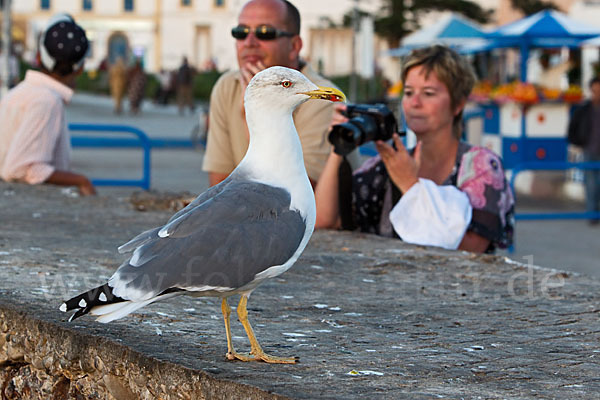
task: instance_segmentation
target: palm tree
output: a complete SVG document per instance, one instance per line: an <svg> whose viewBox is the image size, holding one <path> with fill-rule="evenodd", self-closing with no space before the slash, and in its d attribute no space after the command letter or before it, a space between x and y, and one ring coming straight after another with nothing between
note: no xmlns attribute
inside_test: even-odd
<svg viewBox="0 0 600 400"><path fill-rule="evenodd" d="M419 28L419 17L423 14L430 11L455 11L475 21L482 23L488 22L493 11L484 9L473 1L465 0L385 0L381 11L379 15L375 17L375 30L378 34L387 39L391 47L397 47L404 36Z"/></svg>
<svg viewBox="0 0 600 400"><path fill-rule="evenodd" d="M511 6L516 9L522 12L526 16L534 14L545 9L549 9L558 10L558 7L550 1L538 0L511 0Z"/></svg>

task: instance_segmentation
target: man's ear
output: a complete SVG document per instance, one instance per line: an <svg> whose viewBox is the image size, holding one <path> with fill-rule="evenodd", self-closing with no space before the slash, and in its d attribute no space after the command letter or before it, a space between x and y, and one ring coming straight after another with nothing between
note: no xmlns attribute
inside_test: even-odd
<svg viewBox="0 0 600 400"><path fill-rule="evenodd" d="M74 72L75 76L78 76L82 74L84 70L84 67L85 63L82 63L80 67L76 70Z"/></svg>
<svg viewBox="0 0 600 400"><path fill-rule="evenodd" d="M44 64L42 62L41 58L41 54L39 50L36 52L35 61L36 65L39 70L50 75L51 71L48 71Z"/></svg>
<svg viewBox="0 0 600 400"><path fill-rule="evenodd" d="M301 37L297 35L291 38L291 40L292 50L290 54L290 59L293 61L298 59L300 51L301 51L303 44Z"/></svg>

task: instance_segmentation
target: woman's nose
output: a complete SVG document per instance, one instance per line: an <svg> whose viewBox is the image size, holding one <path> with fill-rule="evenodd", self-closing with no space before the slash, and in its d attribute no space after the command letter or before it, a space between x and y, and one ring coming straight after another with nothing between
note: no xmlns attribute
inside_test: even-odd
<svg viewBox="0 0 600 400"><path fill-rule="evenodd" d="M421 106L421 96L416 93L409 97L409 105L412 107L417 107Z"/></svg>

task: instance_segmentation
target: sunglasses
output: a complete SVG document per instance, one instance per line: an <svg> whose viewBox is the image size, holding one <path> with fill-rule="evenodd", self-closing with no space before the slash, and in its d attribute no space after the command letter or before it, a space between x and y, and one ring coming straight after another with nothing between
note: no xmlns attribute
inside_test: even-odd
<svg viewBox="0 0 600 400"><path fill-rule="evenodd" d="M276 39L280 37L291 37L295 36L295 34L277 29L271 26L267 25L261 25L256 27L253 32L256 38L260 40L268 41ZM246 39L248 35L252 32L252 29L243 25L239 25L231 29L231 34L235 39L242 40Z"/></svg>

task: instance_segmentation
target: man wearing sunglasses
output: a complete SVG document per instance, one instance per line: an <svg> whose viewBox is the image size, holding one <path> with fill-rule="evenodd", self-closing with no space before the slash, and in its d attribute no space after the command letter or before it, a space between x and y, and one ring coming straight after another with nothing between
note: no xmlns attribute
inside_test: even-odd
<svg viewBox="0 0 600 400"><path fill-rule="evenodd" d="M210 102L210 123L206 151L203 163L203 170L209 172L209 182L211 186L217 184L228 176L242 159L248 149L249 137L243 102L243 97L246 86L254 75L264 69L273 66L282 66L299 70L318 86L335 86L317 74L298 57L303 44L300 35L300 17L298 9L286 0L252 0L244 5L238 18L238 25L232 29L231 34L235 40L239 70L226 73L219 79L212 90ZM314 100L303 104L294 112L294 119L302 145L306 169L311 182L314 187L326 162L330 147L326 138L333 113L333 103L321 100Z"/></svg>

